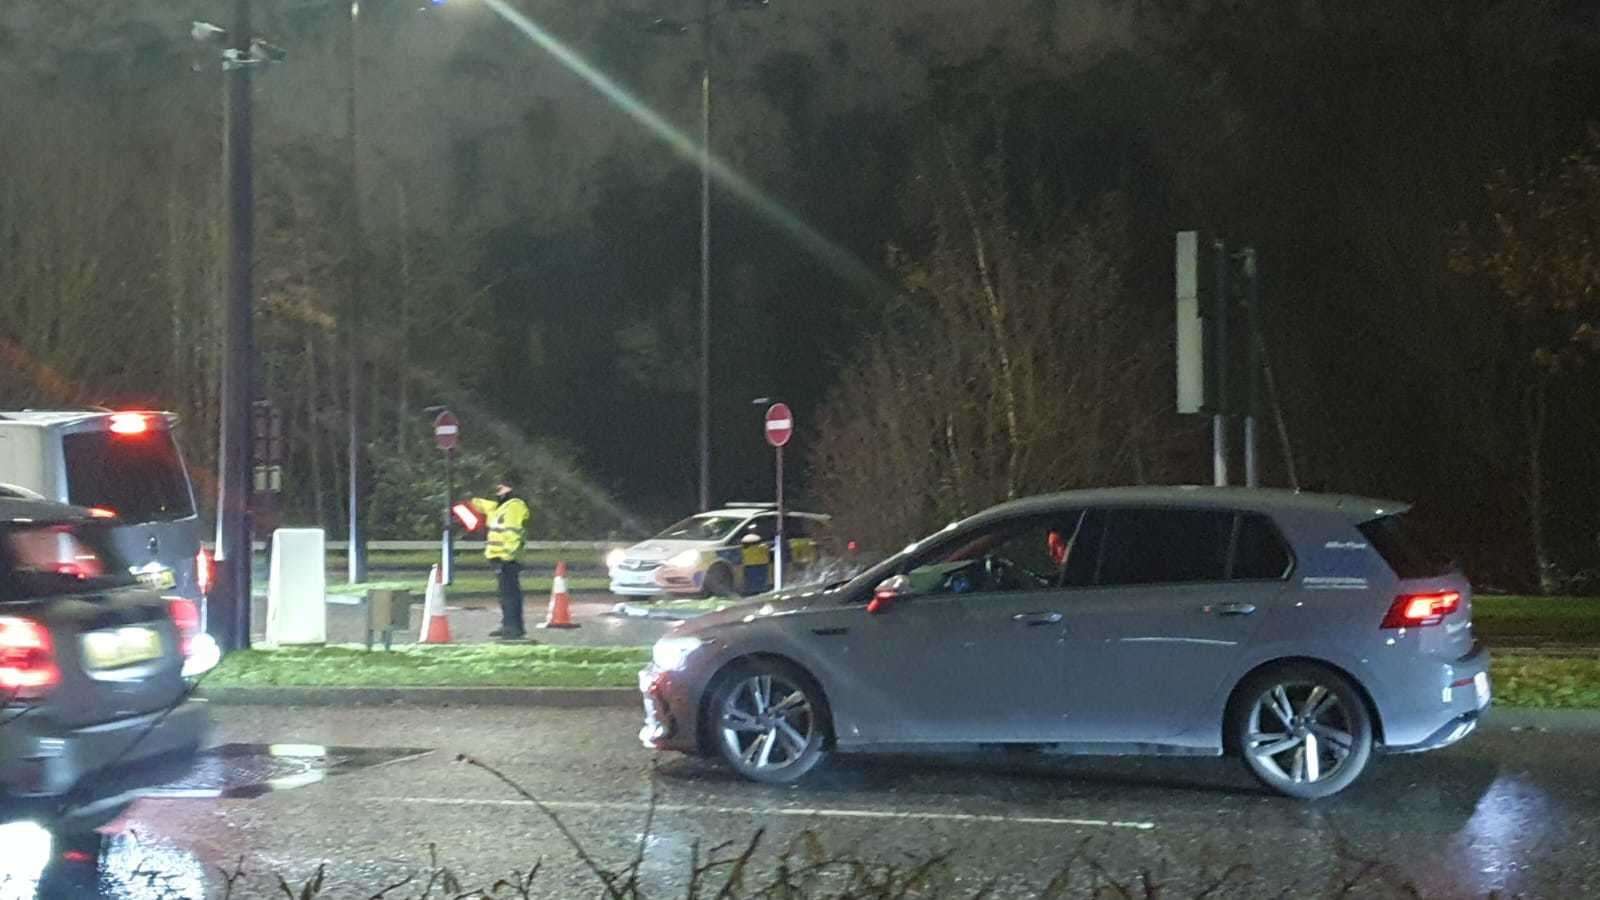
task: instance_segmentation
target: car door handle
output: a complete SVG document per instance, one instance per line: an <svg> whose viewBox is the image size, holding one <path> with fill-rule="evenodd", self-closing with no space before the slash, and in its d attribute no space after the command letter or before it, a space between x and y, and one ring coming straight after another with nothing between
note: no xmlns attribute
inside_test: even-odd
<svg viewBox="0 0 1600 900"><path fill-rule="evenodd" d="M1204 611L1221 616L1241 616L1253 614L1256 610L1255 605L1243 602L1231 602L1204 607Z"/></svg>
<svg viewBox="0 0 1600 900"><path fill-rule="evenodd" d="M1061 613L1050 611L1031 612L1019 613L1012 616L1013 621L1031 627L1060 623L1063 617Z"/></svg>

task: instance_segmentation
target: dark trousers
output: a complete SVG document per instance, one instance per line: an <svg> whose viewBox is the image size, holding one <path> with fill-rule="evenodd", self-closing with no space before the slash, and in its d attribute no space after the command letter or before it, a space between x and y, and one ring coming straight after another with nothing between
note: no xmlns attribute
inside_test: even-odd
<svg viewBox="0 0 1600 900"><path fill-rule="evenodd" d="M521 564L516 562L497 562L498 584L502 616L501 628L508 632L518 634L525 633L523 605L524 601L520 580Z"/></svg>

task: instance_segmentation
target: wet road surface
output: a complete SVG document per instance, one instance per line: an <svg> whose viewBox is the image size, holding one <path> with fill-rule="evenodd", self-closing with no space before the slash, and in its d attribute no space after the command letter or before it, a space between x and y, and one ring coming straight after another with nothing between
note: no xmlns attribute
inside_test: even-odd
<svg viewBox="0 0 1600 900"><path fill-rule="evenodd" d="M684 897L695 847L743 846L759 828L766 832L754 859L764 873L808 831L825 852L905 865L948 851L947 878L964 898L992 880L998 897L1027 897L1068 869L1074 896L1088 896L1094 879L1115 879L1144 897L1139 880L1146 869L1165 897L1191 897L1222 880L1213 897L1403 896L1409 884L1426 897L1576 897L1600 894L1600 734L1485 729L1455 748L1429 755L1382 758L1360 783L1333 801L1310 805L1263 794L1233 761L1064 759L1013 755L930 759L843 757L797 787L781 788L744 784L710 762L641 750L636 715L626 710L219 708L214 778L191 780L180 796L140 801L105 846L96 879L106 896L223 896L222 869L245 868L232 897L278 896L277 875L296 886L326 865L325 896L366 896L413 875L420 880L390 896L417 896L428 877L430 845L466 888L482 887L542 861L531 895L552 898L598 897L598 884L544 813L486 772L455 760L465 752L497 768L554 812L603 868L619 869L636 853L654 791L657 806L642 865L646 897ZM284 756L262 760L269 744Z"/></svg>

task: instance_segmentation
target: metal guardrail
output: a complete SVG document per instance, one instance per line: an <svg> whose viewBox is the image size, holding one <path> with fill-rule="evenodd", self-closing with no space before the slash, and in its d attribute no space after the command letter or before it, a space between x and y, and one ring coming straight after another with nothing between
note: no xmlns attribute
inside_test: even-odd
<svg viewBox="0 0 1600 900"><path fill-rule="evenodd" d="M614 548L630 546L634 541L620 540L615 542L601 541L529 541L524 544L525 549L535 551L587 551L604 552ZM412 540L408 541L370 541L366 544L368 551L437 551L440 545L438 540ZM486 546L484 541L458 541L453 545L457 551L480 551ZM330 541L325 544L326 551L347 551L348 541ZM255 541L253 547L257 550L265 550L267 546L264 541ZM213 542L204 542L203 546L208 550L214 550Z"/></svg>

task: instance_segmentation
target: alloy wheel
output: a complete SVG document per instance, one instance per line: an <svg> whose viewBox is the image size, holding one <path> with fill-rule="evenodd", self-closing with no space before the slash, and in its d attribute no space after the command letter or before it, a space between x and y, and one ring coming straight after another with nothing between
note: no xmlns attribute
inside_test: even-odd
<svg viewBox="0 0 1600 900"><path fill-rule="evenodd" d="M1310 785L1340 777L1357 745L1357 726L1349 711L1336 693L1323 684L1297 681L1276 683L1258 696L1249 713L1243 749L1262 771L1291 784Z"/></svg>
<svg viewBox="0 0 1600 900"><path fill-rule="evenodd" d="M805 760L817 736L818 720L812 701L803 688L782 675L764 673L747 676L726 693L718 719L726 757L749 775L772 777Z"/></svg>

